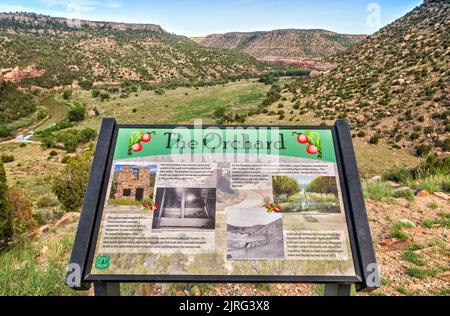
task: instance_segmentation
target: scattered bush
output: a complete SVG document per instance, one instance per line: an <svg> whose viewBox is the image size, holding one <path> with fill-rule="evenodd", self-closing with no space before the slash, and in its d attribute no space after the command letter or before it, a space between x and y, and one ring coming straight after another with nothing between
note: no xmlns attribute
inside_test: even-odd
<svg viewBox="0 0 450 316"><path fill-rule="evenodd" d="M391 189L387 183L382 181L367 182L367 181L363 183L365 197L371 199L375 201L380 201L385 198L391 196Z"/></svg>
<svg viewBox="0 0 450 316"><path fill-rule="evenodd" d="M381 138L381 135L377 134L374 134L376 135L372 136L369 142L370 142L370 144L374 145L378 145Z"/></svg>
<svg viewBox="0 0 450 316"><path fill-rule="evenodd" d="M405 241L409 240L409 236L403 230L403 229L408 228L413 228L413 226L412 225L401 222L397 222L392 225L391 228L390 238L395 238L400 239Z"/></svg>
<svg viewBox="0 0 450 316"><path fill-rule="evenodd" d="M110 97L109 93L105 92L101 92L103 93L100 93L100 97L101 101L105 101L110 99Z"/></svg>
<svg viewBox="0 0 450 316"><path fill-rule="evenodd" d="M13 155L3 154L2 154L0 158L0 160L4 163L8 163L13 162L15 161L15 157Z"/></svg>
<svg viewBox="0 0 450 316"><path fill-rule="evenodd" d="M28 199L25 196L22 191L16 188L12 188L8 190L8 194L7 198L11 209L11 214L13 222L13 239L14 245L30 239L35 233L37 228L37 224L33 217L32 205Z"/></svg>
<svg viewBox="0 0 450 316"><path fill-rule="evenodd" d="M58 149L65 150L70 153L74 153L79 145L88 143L96 138L97 132L91 128L87 128L82 130L69 129L56 134L48 133L44 136L42 136L41 141L43 148L54 148ZM64 146L59 145L63 144Z"/></svg>
<svg viewBox="0 0 450 316"><path fill-rule="evenodd" d="M68 116L70 122L79 122L84 120L85 116L85 107L81 104L77 102L71 107Z"/></svg>
<svg viewBox="0 0 450 316"><path fill-rule="evenodd" d="M2 126L0 128L0 138L8 137L10 136L10 132L6 127Z"/></svg>
<svg viewBox="0 0 450 316"><path fill-rule="evenodd" d="M55 198L50 195L44 195L37 201L36 206L40 209L58 206L58 202Z"/></svg>
<svg viewBox="0 0 450 316"><path fill-rule="evenodd" d="M50 157L54 157L58 155L58 153L57 152L53 150L53 152L52 150L49 154Z"/></svg>
<svg viewBox="0 0 450 316"><path fill-rule="evenodd" d="M95 89L91 91L91 93L92 97L96 98L100 96L101 92L102 91L96 90Z"/></svg>
<svg viewBox="0 0 450 316"><path fill-rule="evenodd" d="M73 91L70 89L68 89L64 91L63 94L63 98L64 100L68 100L72 97Z"/></svg>
<svg viewBox="0 0 450 316"><path fill-rule="evenodd" d="M71 158L64 167L62 171L54 175L51 180L52 186L52 190L66 211L79 211L82 205L92 161L93 153L90 151L81 155Z"/></svg>
<svg viewBox="0 0 450 316"><path fill-rule="evenodd" d="M91 89L93 86L93 82L89 80L83 80L85 81L81 81L79 85L80 85L80 87L84 90L91 90Z"/></svg>
<svg viewBox="0 0 450 316"><path fill-rule="evenodd" d="M397 198L404 198L411 201L412 199L413 201L415 197L413 191L412 191L409 189L399 189L397 190L393 190L391 193L392 197Z"/></svg>

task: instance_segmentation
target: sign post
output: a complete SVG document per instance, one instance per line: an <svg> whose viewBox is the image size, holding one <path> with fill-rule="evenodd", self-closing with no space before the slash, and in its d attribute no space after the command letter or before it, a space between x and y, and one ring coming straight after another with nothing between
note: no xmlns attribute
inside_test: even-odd
<svg viewBox="0 0 450 316"><path fill-rule="evenodd" d="M66 281L67 285L77 290L87 290L93 282L96 296L120 296L120 283L182 282L189 283L213 282L292 283L309 283L326 284L325 296L349 296L354 283L357 291L370 291L379 287L380 278L376 261L348 121L338 121L334 127L303 127L245 126L234 127L190 126L139 126L117 125L114 119L104 119L102 126Z"/></svg>

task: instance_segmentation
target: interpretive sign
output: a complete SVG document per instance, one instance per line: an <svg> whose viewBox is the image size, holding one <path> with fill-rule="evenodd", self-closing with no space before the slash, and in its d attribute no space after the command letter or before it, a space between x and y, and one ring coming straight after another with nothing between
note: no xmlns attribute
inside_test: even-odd
<svg viewBox="0 0 450 316"><path fill-rule="evenodd" d="M70 284L70 268L67 284L80 289L90 282L304 282L346 284L357 284L359 290L376 289L379 277L371 240L348 123L340 120L335 127L240 127L122 126L109 118L103 124L70 266L79 265L81 275L79 284Z"/></svg>

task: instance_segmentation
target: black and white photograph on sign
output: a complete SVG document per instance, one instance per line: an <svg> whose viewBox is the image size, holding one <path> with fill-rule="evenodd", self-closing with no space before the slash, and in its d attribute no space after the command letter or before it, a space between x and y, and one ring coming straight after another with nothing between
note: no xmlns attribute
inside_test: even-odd
<svg viewBox="0 0 450 316"><path fill-rule="evenodd" d="M227 213L227 260L249 260L284 259L283 225L281 214L270 214L262 208L254 208L250 209L229 209Z"/></svg>
<svg viewBox="0 0 450 316"><path fill-rule="evenodd" d="M157 171L157 165L116 165L114 168L114 174L112 182L110 197L108 203L110 205L127 206L142 205L144 201L151 200L153 199L154 190Z"/></svg>
<svg viewBox="0 0 450 316"><path fill-rule="evenodd" d="M339 194L336 177L322 176L315 177L313 176L274 176L272 178L274 197L274 201L279 205L281 214L315 215L340 214L341 210L339 198Z"/></svg>
<svg viewBox="0 0 450 316"><path fill-rule="evenodd" d="M216 214L216 189L208 188L209 189L199 188L158 188L156 192L156 201L157 209L154 214L153 225L153 230L166 229L210 230L215 230Z"/></svg>

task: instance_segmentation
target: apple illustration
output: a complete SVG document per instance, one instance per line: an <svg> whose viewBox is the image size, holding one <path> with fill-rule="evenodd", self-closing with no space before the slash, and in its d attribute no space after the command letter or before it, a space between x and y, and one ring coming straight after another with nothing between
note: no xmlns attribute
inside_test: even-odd
<svg viewBox="0 0 450 316"><path fill-rule="evenodd" d="M300 134L299 134L297 139L300 144L305 144L309 143L309 139L306 135Z"/></svg>
<svg viewBox="0 0 450 316"><path fill-rule="evenodd" d="M151 141L152 139L152 137L150 133L148 133L144 134L141 138L141 141L145 143L147 143Z"/></svg>
<svg viewBox="0 0 450 316"><path fill-rule="evenodd" d="M308 154L312 155L316 155L319 151L317 147L313 145L309 145L306 150Z"/></svg>
<svg viewBox="0 0 450 316"><path fill-rule="evenodd" d="M143 147L141 143L137 143L132 146L132 151L136 153L142 151L143 149Z"/></svg>

